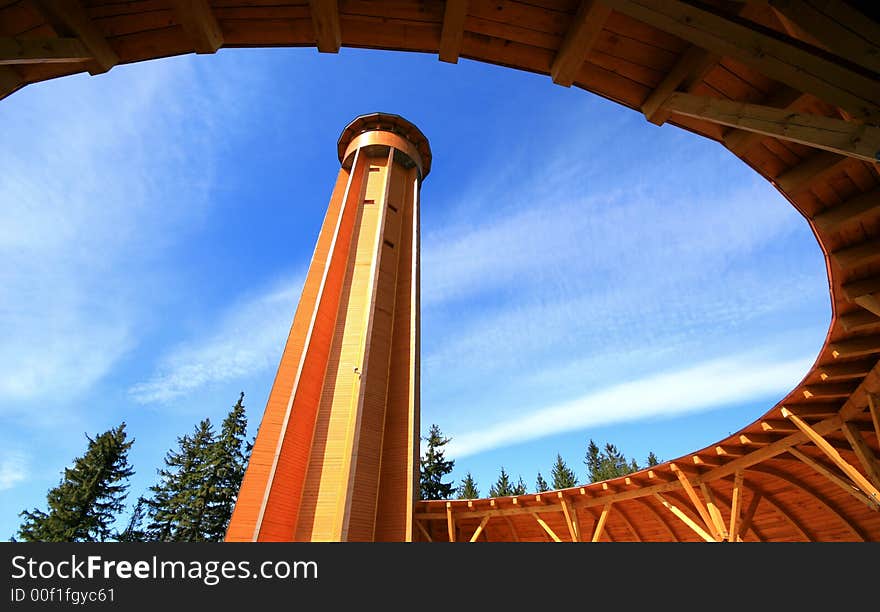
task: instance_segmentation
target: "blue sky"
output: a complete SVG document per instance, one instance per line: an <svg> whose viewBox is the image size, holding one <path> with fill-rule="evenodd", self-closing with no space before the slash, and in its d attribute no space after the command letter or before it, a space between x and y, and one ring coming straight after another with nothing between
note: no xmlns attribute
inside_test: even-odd
<svg viewBox="0 0 880 612"><path fill-rule="evenodd" d="M337 55L320 55L313 49L222 50L212 56L186 56L118 67L99 77L80 75L30 86L0 103L0 539L15 535L22 508L45 507L45 495L91 436L125 421L134 439L130 501L154 482L165 452L203 417L219 422L243 390L252 433L259 423L338 166L335 143L343 127L359 113L395 112L417 124L430 140L435 163L422 188L422 430L435 422L449 435L456 482L470 470L484 495L502 467L533 489L537 471L547 476L557 452L586 480L583 454L588 440L613 443L641 464L651 450L665 461L711 444L757 418L798 383L818 354L831 316L823 256L806 222L769 184L720 146L674 127L649 125L640 114L580 90L557 87L546 77L463 60L454 66L427 55L344 49Z"/></svg>

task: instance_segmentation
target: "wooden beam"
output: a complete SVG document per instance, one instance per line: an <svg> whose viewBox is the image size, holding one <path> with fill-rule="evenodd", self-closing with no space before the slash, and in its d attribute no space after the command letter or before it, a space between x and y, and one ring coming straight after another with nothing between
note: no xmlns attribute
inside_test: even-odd
<svg viewBox="0 0 880 612"><path fill-rule="evenodd" d="M824 0L820 3L797 0L769 0L769 5L831 52L876 73L880 73L880 25L869 17L860 13L852 4L838 0Z"/></svg>
<svg viewBox="0 0 880 612"><path fill-rule="evenodd" d="M839 382L821 383L806 385L802 388L802 393L806 399L844 399L850 396L853 391L857 388L858 383L854 381L848 382Z"/></svg>
<svg viewBox="0 0 880 612"><path fill-rule="evenodd" d="M797 112L802 110L812 97L782 84L761 102L764 106L790 110ZM732 128L722 135L722 142L732 153L742 157L767 137L763 134Z"/></svg>
<svg viewBox="0 0 880 612"><path fill-rule="evenodd" d="M839 412L840 404L832 402L825 402L827 403L791 404L785 406L802 418L825 418L833 416ZM822 371L827 366L820 366L818 370ZM844 365L842 364L831 364L834 365Z"/></svg>
<svg viewBox="0 0 880 612"><path fill-rule="evenodd" d="M509 516L503 516L508 526L512 536L513 542L519 542L518 534L512 520Z"/></svg>
<svg viewBox="0 0 880 612"><path fill-rule="evenodd" d="M717 445L715 448L716 452L719 456L736 457L740 457L746 455L749 451L749 449L742 446L724 445Z"/></svg>
<svg viewBox="0 0 880 612"><path fill-rule="evenodd" d="M726 540L728 535L721 512L715 500L715 497L710 487L705 482L701 482L700 487L703 497L706 501L706 505L713 523L715 532L720 540Z"/></svg>
<svg viewBox="0 0 880 612"><path fill-rule="evenodd" d="M879 445L880 443L880 399L878 396L869 393L867 397L869 411L871 415L874 431Z"/></svg>
<svg viewBox="0 0 880 612"><path fill-rule="evenodd" d="M672 512L677 517L702 538L705 542L713 542L717 541L715 537L710 534L701 526L690 518L689 516L676 506L669 502L659 494L655 494L654 497L659 500L661 504Z"/></svg>
<svg viewBox="0 0 880 612"><path fill-rule="evenodd" d="M788 452L802 462L807 465L846 492L875 511L880 510L880 501L873 500L855 486L848 480L840 476L830 469L818 461L812 458L793 446Z"/></svg>
<svg viewBox="0 0 880 612"><path fill-rule="evenodd" d="M725 463L724 459L721 456L717 455L693 455L692 458L693 463L697 466L718 467Z"/></svg>
<svg viewBox="0 0 880 612"><path fill-rule="evenodd" d="M477 528L475 529L474 533L470 539L471 543L476 541L479 536L482 532L492 515L486 515L481 521Z"/></svg>
<svg viewBox="0 0 880 612"><path fill-rule="evenodd" d="M851 246L837 250L831 253L831 258L843 271L848 271L855 267L860 266L880 260L880 240L870 240Z"/></svg>
<svg viewBox="0 0 880 612"><path fill-rule="evenodd" d="M780 440L780 438L771 434L763 434L759 433L745 432L739 436L741 444L753 446L764 446L772 444Z"/></svg>
<svg viewBox="0 0 880 612"><path fill-rule="evenodd" d="M762 428L765 432L769 432L785 434L798 431L794 425L784 419L767 419L761 421L760 424Z"/></svg>
<svg viewBox="0 0 880 612"><path fill-rule="evenodd" d="M830 343L828 346L833 356L837 358L856 357L880 353L880 336L876 335L871 335Z"/></svg>
<svg viewBox="0 0 880 612"><path fill-rule="evenodd" d="M753 491L749 506L743 515L739 530L739 534L746 534L751 528L754 534L755 532L752 526L753 519L759 504L762 498L762 493Z"/></svg>
<svg viewBox="0 0 880 612"><path fill-rule="evenodd" d="M860 379L865 377L870 371L874 364L872 360L859 360L855 361L838 363L831 363L818 366L817 370L820 376L824 380L839 380ZM794 411L800 416L804 416L798 410Z"/></svg>
<svg viewBox="0 0 880 612"><path fill-rule="evenodd" d="M631 520L627 515L621 508L617 508L616 511L617 517L618 515L627 528L632 534L637 542L643 542L644 539L635 526Z"/></svg>
<svg viewBox="0 0 880 612"><path fill-rule="evenodd" d="M826 232L834 232L840 230L844 225L860 221L866 214L877 210L880 205L880 187L871 191L860 194L842 203L827 209L814 216L812 220L817 228Z"/></svg>
<svg viewBox="0 0 880 612"><path fill-rule="evenodd" d="M338 0L309 0L312 24L315 34L316 44L319 52L326 53L338 53L341 47L341 33Z"/></svg>
<svg viewBox="0 0 880 612"><path fill-rule="evenodd" d="M433 542L433 540L430 534L422 523L421 521L415 521L417 526L428 542Z"/></svg>
<svg viewBox="0 0 880 612"><path fill-rule="evenodd" d="M0 37L0 65L47 63L65 63L78 62L92 59L91 54L79 38L26 38Z"/></svg>
<svg viewBox="0 0 880 612"><path fill-rule="evenodd" d="M871 295L880 292L880 276L874 276L860 280L849 282L841 286L842 291L847 300L854 302L860 297L867 295Z"/></svg>
<svg viewBox="0 0 880 612"><path fill-rule="evenodd" d="M671 94L680 89L687 91L696 83L702 80L705 76L719 61L719 57L695 46L690 46L683 54L658 85L648 96L642 105L641 110L648 121L657 125L661 125L666 121L667 113L661 112L661 108Z"/></svg>
<svg viewBox="0 0 880 612"><path fill-rule="evenodd" d="M578 530L572 518L569 506L567 502L560 492L559 495L559 500L566 522L572 542L579 542Z"/></svg>
<svg viewBox="0 0 880 612"><path fill-rule="evenodd" d="M24 81L20 74L13 68L8 66L0 66L0 99L1 99L13 93L24 85Z"/></svg>
<svg viewBox="0 0 880 612"><path fill-rule="evenodd" d="M842 430L863 468L869 479L876 489L880 490L880 466L873 451L866 443L858 426L852 422L844 422ZM878 496L878 502L880 502L880 496Z"/></svg>
<svg viewBox="0 0 880 612"><path fill-rule="evenodd" d="M839 412L843 420L849 420L863 413L868 407L870 393L876 393L880 387L880 361L879 359L872 369L868 374L860 383L859 387L845 402Z"/></svg>
<svg viewBox="0 0 880 612"><path fill-rule="evenodd" d="M734 58L771 78L798 90L811 93L831 104L846 109L852 116L873 120L880 117L880 82L845 62L838 61L824 53L812 51L792 41L789 37L741 18L727 15L707 5L696 6L679 0L602 0L617 11L679 37L720 56Z"/></svg>
<svg viewBox="0 0 880 612"><path fill-rule="evenodd" d="M738 470L735 474L731 504L730 520L728 534L728 541L733 542L740 540L739 529L741 525L741 519L740 519L742 500L743 478L743 470Z"/></svg>
<svg viewBox="0 0 880 612"><path fill-rule="evenodd" d="M119 62L119 58L110 46L103 34L91 19L86 10L78 0L34 0L34 4L60 37L78 37L93 59L87 63L88 72L93 75L100 74L108 71Z"/></svg>
<svg viewBox="0 0 880 612"><path fill-rule="evenodd" d="M543 528L546 533L552 538L554 542L561 542L560 538L538 514L535 514L534 516L539 525Z"/></svg>
<svg viewBox="0 0 880 612"><path fill-rule="evenodd" d="M797 195L808 189L813 185L827 178L840 170L841 163L849 158L828 151L820 150L805 159L797 165L783 172L772 181L789 196Z"/></svg>
<svg viewBox="0 0 880 612"><path fill-rule="evenodd" d="M439 60L455 64L459 59L468 7L468 0L446 0L445 5L439 50Z"/></svg>
<svg viewBox="0 0 880 612"><path fill-rule="evenodd" d="M794 113L787 110L736 101L677 92L670 95L662 108L670 112L754 132L852 157L873 163L880 160L880 127L812 114Z"/></svg>
<svg viewBox="0 0 880 612"><path fill-rule="evenodd" d="M880 291L872 294L867 294L856 297L853 301L857 304L875 315L880 316Z"/></svg>
<svg viewBox="0 0 880 612"><path fill-rule="evenodd" d="M635 502L641 505L649 514L653 516L666 532L669 538L667 541L680 542L680 539L665 518L654 508L652 504L647 501L648 500L643 498L641 499L636 499Z"/></svg>
<svg viewBox="0 0 880 612"><path fill-rule="evenodd" d="M207 0L173 0L173 6L177 19L192 42L196 53L201 54L215 53L224 43L224 39L222 31Z"/></svg>
<svg viewBox="0 0 880 612"><path fill-rule="evenodd" d="M672 464L674 470L676 468L676 475L681 483L682 487L707 528L712 535L713 539L718 540L720 535L715 529L714 523L708 511L703 502L697 494L686 473L679 468L676 464Z"/></svg>
<svg viewBox="0 0 880 612"><path fill-rule="evenodd" d="M551 76L554 83L567 87L571 86L586 58L599 36L607 18L612 10L599 0L582 0L577 11L568 28L562 43L551 65Z"/></svg>
<svg viewBox="0 0 880 612"><path fill-rule="evenodd" d="M777 502L768 494L764 493L762 497L765 501L785 522L789 524L799 537L806 541L812 541L813 539L806 531L801 523L794 518L789 511L778 502Z"/></svg>
<svg viewBox="0 0 880 612"><path fill-rule="evenodd" d="M838 320L845 331L854 331L867 329L880 326L880 318L872 313L862 309L839 316Z"/></svg>
<svg viewBox="0 0 880 612"><path fill-rule="evenodd" d="M598 542L601 538L603 534L612 505L610 502L604 505L602 510L591 539L591 542Z"/></svg>
<svg viewBox="0 0 880 612"><path fill-rule="evenodd" d="M880 491L854 467L842 457L838 451L825 440L823 436L818 433L798 416L783 408L782 410L783 416L790 419L798 426L811 442L821 449L832 461L838 467L864 492L870 497L876 499L880 499Z"/></svg>
<svg viewBox="0 0 880 612"><path fill-rule="evenodd" d="M446 512L447 526L449 542L455 542L455 526L454 519L452 511L451 503L447 501L446 506Z"/></svg>

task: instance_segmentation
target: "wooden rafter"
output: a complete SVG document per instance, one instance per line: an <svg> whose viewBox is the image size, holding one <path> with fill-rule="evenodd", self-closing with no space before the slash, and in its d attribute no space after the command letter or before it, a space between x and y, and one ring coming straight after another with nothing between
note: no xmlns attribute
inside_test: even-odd
<svg viewBox="0 0 880 612"><path fill-rule="evenodd" d="M558 495L559 502L568 528L570 537L572 542L578 542L579 540L578 528L572 517L568 502L564 499L561 492Z"/></svg>
<svg viewBox="0 0 880 612"><path fill-rule="evenodd" d="M855 453L867 476L876 489L880 490L880 467L872 449L866 443L862 435L858 426L852 422L844 422L842 429L850 445ZM880 494L876 499L880 500Z"/></svg>
<svg viewBox="0 0 880 612"><path fill-rule="evenodd" d="M341 46L341 33L338 0L309 0L312 25L315 33L316 43L319 52L328 53L338 53Z"/></svg>
<svg viewBox="0 0 880 612"><path fill-rule="evenodd" d="M739 18L723 14L707 5L696 6L679 0L602 0L617 11L677 36L720 56L729 56L778 81L801 91L812 93L829 103L845 109L853 116L869 119L880 117L880 83L852 68L849 64L837 61L823 53L814 52L792 41L786 36Z"/></svg>
<svg viewBox="0 0 880 612"><path fill-rule="evenodd" d="M462 45L465 21L468 7L468 0L446 0L445 5L439 50L439 60L455 64L458 61Z"/></svg>
<svg viewBox="0 0 880 612"><path fill-rule="evenodd" d="M855 267L880 260L880 240L875 239L859 243L854 245L839 249L831 253L831 259L843 270L848 271Z"/></svg>
<svg viewBox="0 0 880 612"><path fill-rule="evenodd" d="M872 420L875 435L879 445L880 443L880 397L870 393L867 396L867 401L868 407Z"/></svg>
<svg viewBox="0 0 880 612"><path fill-rule="evenodd" d="M831 343L827 346L835 358L857 357L868 355L872 355L880 353L880 336L874 335L870 336L863 336Z"/></svg>
<svg viewBox="0 0 880 612"><path fill-rule="evenodd" d="M728 541L735 542L741 539L739 533L739 529L741 525L741 509L742 503L743 475L743 471L739 470L735 474L731 504L731 508L728 535Z"/></svg>
<svg viewBox="0 0 880 612"><path fill-rule="evenodd" d="M683 522L692 530L700 536L704 540L708 542L715 542L716 538L708 532L698 523L692 519L678 507L668 501L661 494L655 494L654 497L665 507Z"/></svg>
<svg viewBox="0 0 880 612"><path fill-rule="evenodd" d="M851 519L846 516L822 494L816 491L806 483L799 479L793 476L773 468L761 466L756 466L752 471L767 475L778 479L798 489L808 497L815 501L830 514L843 524L846 529L854 536L853 540L862 541L868 540L865 533L855 525Z"/></svg>
<svg viewBox="0 0 880 612"><path fill-rule="evenodd" d="M567 87L571 86L587 56L597 40L607 18L611 14L611 9L599 0L582 0L577 11L570 24L560 47L551 66L551 76L554 83Z"/></svg>
<svg viewBox="0 0 880 612"><path fill-rule="evenodd" d="M878 360L872 369L868 374L861 382L858 389L846 400L840 410L840 415L843 420L849 420L863 413L868 405L870 394L875 393L877 389L880 389L880 360ZM874 339L880 339L875 336Z"/></svg>
<svg viewBox="0 0 880 612"><path fill-rule="evenodd" d="M853 382L823 382L820 383L803 386L802 391L805 399L815 399L819 400L824 399L846 399L857 387L857 383Z"/></svg>
<svg viewBox="0 0 880 612"><path fill-rule="evenodd" d="M662 125L666 120L668 114L662 111L662 107L670 95L680 89L688 92L695 83L700 82L705 76L718 62L719 57L698 47L690 46L683 54L662 80L648 96L640 108L647 120L657 125Z"/></svg>
<svg viewBox="0 0 880 612"><path fill-rule="evenodd" d="M752 525L755 514L762 497L762 493L753 491L751 500L748 507L743 515L739 528L739 534L746 534L751 529L758 539L761 539L754 529Z"/></svg>
<svg viewBox="0 0 880 612"><path fill-rule="evenodd" d="M701 482L700 486L703 497L706 501L706 506L709 512L710 517L713 523L715 533L716 533L719 540L727 540L727 532L721 512L715 500L712 490L706 482Z"/></svg>
<svg viewBox="0 0 880 612"><path fill-rule="evenodd" d="M703 522L705 527L715 540L719 540L719 535L717 531L713 520L710 515L708 510L700 498L686 473L679 468L676 464L672 464L674 470L687 496L698 513Z"/></svg>
<svg viewBox="0 0 880 612"><path fill-rule="evenodd" d="M35 0L35 5L60 37L75 37L79 39L93 58L88 63L88 72L93 75L103 73L109 70L119 62L118 56L110 46L105 37L91 19L79 0Z"/></svg>
<svg viewBox="0 0 880 612"><path fill-rule="evenodd" d="M224 43L224 39L222 31L207 0L173 0L173 6L177 18L192 43L197 54L208 54L216 52Z"/></svg>
<svg viewBox="0 0 880 612"><path fill-rule="evenodd" d="M796 415L784 408L782 410L783 416L792 420L807 437L812 442L818 447L864 492L870 497L876 499L880 499L880 491L852 465L844 459L836 449L828 443L822 435L817 432L809 425Z"/></svg>
<svg viewBox="0 0 880 612"><path fill-rule="evenodd" d="M800 0L769 0L770 6L788 19L827 49L839 56L880 74L880 24L862 14L851 5L840 0L824 0L819 3Z"/></svg>
<svg viewBox="0 0 880 612"><path fill-rule="evenodd" d="M777 433L785 434L797 431L797 428L789 422L783 419L766 419L759 422L763 431Z"/></svg>
<svg viewBox="0 0 880 612"><path fill-rule="evenodd" d="M490 519L492 515L486 515L481 521L475 530L469 541L471 542L475 542L483 531L486 525Z"/></svg>
<svg viewBox="0 0 880 612"><path fill-rule="evenodd" d="M795 166L783 172L773 180L776 185L791 196L799 194L818 182L839 171L843 162L849 158L827 151L819 150Z"/></svg>
<svg viewBox="0 0 880 612"><path fill-rule="evenodd" d="M873 510L880 510L880 502L876 502L855 486L847 479L839 475L825 465L796 448L791 448L788 452L802 462L810 467L815 471L823 476L847 493L866 505Z"/></svg>
<svg viewBox="0 0 880 612"><path fill-rule="evenodd" d="M723 445L718 445L715 447L716 455L728 457L741 457L747 454L749 450L748 448L743 446Z"/></svg>
<svg viewBox="0 0 880 612"><path fill-rule="evenodd" d="M880 127L812 114L794 113L788 110L736 101L677 92L669 96L662 107L669 112L708 121L790 141L871 162L880 160Z"/></svg>
<svg viewBox="0 0 880 612"><path fill-rule="evenodd" d="M829 363L818 366L817 370L820 376L824 380L837 380L860 379L865 377L870 371L873 366L873 360L860 360L858 361L835 363ZM798 410L794 411L800 415L803 416Z"/></svg>
<svg viewBox="0 0 880 612"><path fill-rule="evenodd" d="M556 533L550 527L538 514L533 514L537 522L552 539L555 542L560 542L562 541Z"/></svg>
<svg viewBox="0 0 880 612"><path fill-rule="evenodd" d="M452 506L450 502L446 502L446 515L448 536L449 542L455 542L455 524L452 510Z"/></svg>
<svg viewBox="0 0 880 612"><path fill-rule="evenodd" d="M811 96L783 85L775 90L765 99L760 103L765 106L799 112L810 101ZM724 133L722 141L727 148L737 155L742 157L767 137L763 134L735 128L731 128Z"/></svg>
<svg viewBox="0 0 880 612"><path fill-rule="evenodd" d="M0 37L0 65L46 63L62 63L79 62L92 59L92 55L79 38L24 38Z"/></svg>
<svg viewBox="0 0 880 612"><path fill-rule="evenodd" d="M674 530L666 520L645 498L633 500L640 504L648 513L652 515L663 528L669 536L669 541L680 542L680 539Z"/></svg>
<svg viewBox="0 0 880 612"><path fill-rule="evenodd" d="M631 519L621 508L616 508L616 515L620 517L621 520L634 537L635 541L640 542L644 541L642 536Z"/></svg>
<svg viewBox="0 0 880 612"><path fill-rule="evenodd" d="M854 331L873 328L880 327L880 318L872 313L860 309L860 310L842 315L838 319L845 331Z"/></svg>
<svg viewBox="0 0 880 612"><path fill-rule="evenodd" d="M428 542L433 542L433 540L429 532L426 528L421 521L415 521L417 526Z"/></svg>
<svg viewBox="0 0 880 612"><path fill-rule="evenodd" d="M601 538L604 532L605 528L611 510L612 504L608 502L603 508L594 530L591 540L591 542L598 542Z"/></svg>
<svg viewBox="0 0 880 612"><path fill-rule="evenodd" d="M519 542L519 537L514 524L512 520L509 516L504 516L505 521L510 531L512 538L514 542Z"/></svg>
<svg viewBox="0 0 880 612"><path fill-rule="evenodd" d="M826 232L833 232L837 231L847 224L858 222L869 212L876 209L880 200L880 187L869 192L860 194L842 203L832 207L814 216L812 220L816 227Z"/></svg>
<svg viewBox="0 0 880 612"><path fill-rule="evenodd" d="M765 492L761 491L762 499L793 529L802 540L807 541L813 541L814 539L806 530L802 524L791 513L788 509ZM753 485L753 489L757 490Z"/></svg>

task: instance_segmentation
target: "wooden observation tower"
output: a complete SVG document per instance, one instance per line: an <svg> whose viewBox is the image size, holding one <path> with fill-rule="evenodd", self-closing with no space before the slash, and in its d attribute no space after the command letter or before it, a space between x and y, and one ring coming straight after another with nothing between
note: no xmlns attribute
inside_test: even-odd
<svg viewBox="0 0 880 612"><path fill-rule="evenodd" d="M412 541L414 504L417 492L419 439L419 188L430 169L431 153L427 139L413 124L396 115L376 113L358 117L343 130L338 143L340 168L286 344L227 534L227 541Z"/></svg>

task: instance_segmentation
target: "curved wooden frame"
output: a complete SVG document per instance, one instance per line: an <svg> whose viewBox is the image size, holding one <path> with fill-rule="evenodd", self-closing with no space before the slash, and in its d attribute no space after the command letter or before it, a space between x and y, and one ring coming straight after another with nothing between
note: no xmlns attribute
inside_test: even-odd
<svg viewBox="0 0 880 612"><path fill-rule="evenodd" d="M462 57L547 75L548 81L589 91L644 114L653 124L669 123L720 143L778 188L810 225L825 256L832 304L832 322L814 365L795 388L757 420L717 443L617 482L595 483L562 491L548 502L560 513L563 499L573 511L611 503L646 536L657 516L647 498L681 489L684 484L671 473L672 465L693 465L687 476L697 498L710 494L721 500L718 490L701 487L744 470L750 475L749 489L791 521L784 509L806 500L817 501L831 471L811 471L789 482L791 489L770 499L752 479L778 467L780 455L799 445L815 443L835 462L833 477L858 488L863 499L875 500L880 478L877 462L880 432L876 408L866 413L871 394L880 394L880 177L876 161L880 152L880 54L880 25L841 0L823 13L795 10L802 2L746 2L671 0L544 0L533 2L474 0L375 2L321 0L238 6L206 0L118 3L71 0L20 0L0 6L0 98L28 84L79 72L102 73L116 65L186 53L211 53L222 47L313 46L326 53L347 46L438 53L441 60L455 63ZM515 508L510 498L473 501L469 509L452 500L449 508L475 516L500 512L515 535L532 517L536 503L523 495ZM845 494L834 506L866 540L880 541L880 507ZM800 512L803 524L789 523L798 537L835 540L838 529L828 523L827 503L818 512ZM419 521L446 520L446 502L419 502L415 513ZM842 429L855 444L854 453L834 453ZM765 511L749 518L760 540ZM436 532L426 528L415 533L416 539Z"/></svg>

